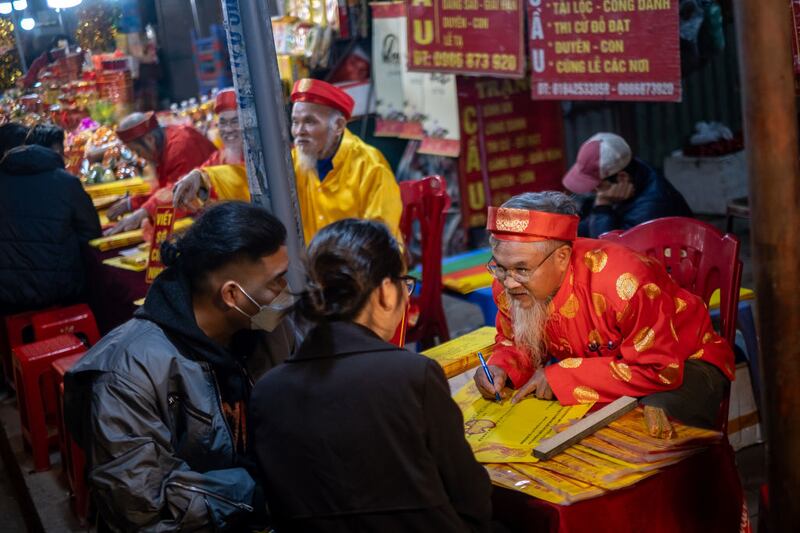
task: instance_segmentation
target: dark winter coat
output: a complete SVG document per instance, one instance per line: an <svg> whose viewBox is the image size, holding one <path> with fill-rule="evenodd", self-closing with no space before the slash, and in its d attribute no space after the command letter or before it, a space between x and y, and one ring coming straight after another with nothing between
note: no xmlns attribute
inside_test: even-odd
<svg viewBox="0 0 800 533"><path fill-rule="evenodd" d="M256 384L251 398L250 421L269 508L278 532L457 532L489 530L491 485L486 472L476 461L464 436L463 416L453 401L441 367L434 361L384 342L368 329L351 323L338 322L317 327L309 334L294 357L268 373Z"/></svg>
<svg viewBox="0 0 800 533"><path fill-rule="evenodd" d="M4 314L75 302L82 296L85 281L79 245L99 236L101 230L96 210L78 179L65 171L62 157L52 150L32 144L10 150L0 164L0 314Z"/></svg>

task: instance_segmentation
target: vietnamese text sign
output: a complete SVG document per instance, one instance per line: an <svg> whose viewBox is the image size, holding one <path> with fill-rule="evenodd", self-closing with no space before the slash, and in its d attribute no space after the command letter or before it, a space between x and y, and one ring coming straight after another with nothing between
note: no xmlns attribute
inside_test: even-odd
<svg viewBox="0 0 800 533"><path fill-rule="evenodd" d="M463 220L467 227L485 226L488 205L498 206L512 196L525 192L563 189L560 182L565 169L563 129L563 121L560 104L556 102L531 102L530 97L530 84L528 79L518 80L458 77L458 89L461 131L461 155L459 159L459 174Z"/></svg>
<svg viewBox="0 0 800 533"><path fill-rule="evenodd" d="M533 99L590 100L681 101L681 80L678 7L678 0L527 0L532 74L532 95Z"/></svg>
<svg viewBox="0 0 800 533"><path fill-rule="evenodd" d="M146 274L146 283L152 283L155 279L165 268L161 258L160 251L161 244L167 240L172 233L175 216L175 208L170 206L160 206L156 208L155 220L148 259Z"/></svg>
<svg viewBox="0 0 800 533"><path fill-rule="evenodd" d="M407 0L409 70L456 73L508 77L520 77L524 74L525 63L523 33L523 0Z"/></svg>

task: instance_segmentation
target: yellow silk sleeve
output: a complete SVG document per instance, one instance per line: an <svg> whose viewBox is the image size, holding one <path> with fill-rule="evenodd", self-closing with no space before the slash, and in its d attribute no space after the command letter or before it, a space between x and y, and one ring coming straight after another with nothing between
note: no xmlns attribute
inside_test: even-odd
<svg viewBox="0 0 800 533"><path fill-rule="evenodd" d="M250 194L245 167L241 165L218 165L205 167L201 170L208 176L213 191L217 199L222 200L233 200L250 201Z"/></svg>

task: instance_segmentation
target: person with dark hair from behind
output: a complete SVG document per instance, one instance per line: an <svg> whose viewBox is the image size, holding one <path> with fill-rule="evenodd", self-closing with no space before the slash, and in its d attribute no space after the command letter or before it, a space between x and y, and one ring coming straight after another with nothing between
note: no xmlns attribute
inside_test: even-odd
<svg viewBox="0 0 800 533"><path fill-rule="evenodd" d="M25 126L19 123L10 122L0 126L0 161L7 151L18 146L24 144L30 130Z"/></svg>
<svg viewBox="0 0 800 533"><path fill-rule="evenodd" d="M25 140L25 145L36 145L51 149L63 157L64 153L64 141L65 137L63 129L52 124L38 124L29 130Z"/></svg>
<svg viewBox="0 0 800 533"><path fill-rule="evenodd" d="M66 172L62 156L53 150L60 139L63 152L63 130L54 126L37 126L31 130L32 138L24 126L7 123L2 129L0 138L11 147L0 160L0 314L8 314L79 302L84 293L85 277L80 245L100 236L101 230L98 216L91 200L76 177ZM29 142L34 138L38 143L20 146L19 137L24 131ZM38 140L44 142L47 146L39 146Z"/></svg>
<svg viewBox="0 0 800 533"><path fill-rule="evenodd" d="M100 530L127 531L244 531L263 527L265 507L262 493L254 477L254 462L248 459L247 405L253 381L291 354L297 339L291 319L283 317L292 303L285 278L288 266L285 228L274 216L254 205L232 202L215 206L204 213L178 242L162 245L162 259L167 266L150 288L143 306L132 319L105 336L65 375L65 417L69 431L87 454L87 482L99 513Z"/></svg>
<svg viewBox="0 0 800 533"><path fill-rule="evenodd" d="M264 489L277 532L352 531L427 531L438 532L489 531L491 515L491 486L486 472L476 461L464 437L462 415L452 399L441 366L426 357L406 351L388 342L401 320L413 287L400 248L387 227L378 221L345 219L323 228L312 241L308 252L309 288L299 302L299 313L315 325L295 355L256 383L251 400L251 426L258 462L264 477Z"/></svg>

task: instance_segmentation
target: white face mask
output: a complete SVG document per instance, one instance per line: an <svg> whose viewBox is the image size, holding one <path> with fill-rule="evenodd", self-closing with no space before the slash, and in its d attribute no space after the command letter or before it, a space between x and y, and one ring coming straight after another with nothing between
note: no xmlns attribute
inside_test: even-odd
<svg viewBox="0 0 800 533"><path fill-rule="evenodd" d="M288 291L288 286L283 289L273 300L269 305L261 305L246 292L242 287L237 284L237 288L255 305L260 309L253 315L249 315L237 306L233 307L239 312L250 319L250 328L254 330L263 330L269 332L273 331L278 325L286 313L292 306L295 300L294 296Z"/></svg>

